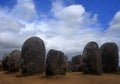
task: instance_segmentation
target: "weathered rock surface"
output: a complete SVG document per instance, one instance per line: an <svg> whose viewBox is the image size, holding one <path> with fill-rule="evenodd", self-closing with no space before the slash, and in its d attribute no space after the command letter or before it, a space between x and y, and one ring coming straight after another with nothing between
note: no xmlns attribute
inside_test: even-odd
<svg viewBox="0 0 120 84"><path fill-rule="evenodd" d="M82 70L84 74L102 74L102 64L100 52L98 45L96 42L89 42L85 47L83 53L83 59Z"/></svg>
<svg viewBox="0 0 120 84"><path fill-rule="evenodd" d="M8 64L9 54L7 53L3 56L2 61L2 65L3 71L8 71L9 69Z"/></svg>
<svg viewBox="0 0 120 84"><path fill-rule="evenodd" d="M66 71L71 72L72 70L72 62L71 61L67 61L68 65L68 70Z"/></svg>
<svg viewBox="0 0 120 84"><path fill-rule="evenodd" d="M118 70L119 54L118 56L118 46L114 43L106 43L102 45L100 49L101 55L102 60L103 72L112 73L119 71Z"/></svg>
<svg viewBox="0 0 120 84"><path fill-rule="evenodd" d="M11 52L9 56L8 63L8 67L10 72L15 72L20 70L21 66L21 52L19 50L15 50Z"/></svg>
<svg viewBox="0 0 120 84"><path fill-rule="evenodd" d="M43 73L45 68L45 46L43 40L39 39L41 38L36 37L32 37L27 40L25 42L22 47L21 53L22 65L22 72L24 75L27 74L39 73Z"/></svg>
<svg viewBox="0 0 120 84"><path fill-rule="evenodd" d="M73 72L80 72L82 69L82 56L80 55L76 55L78 56L74 56L72 59L72 67L71 68Z"/></svg>
<svg viewBox="0 0 120 84"><path fill-rule="evenodd" d="M49 76L58 75L62 73L65 74L65 70L66 66L65 68L65 62L64 53L63 52L51 49L48 53L46 63L46 75Z"/></svg>
<svg viewBox="0 0 120 84"><path fill-rule="evenodd" d="M0 72L2 69L2 61L0 59Z"/></svg>

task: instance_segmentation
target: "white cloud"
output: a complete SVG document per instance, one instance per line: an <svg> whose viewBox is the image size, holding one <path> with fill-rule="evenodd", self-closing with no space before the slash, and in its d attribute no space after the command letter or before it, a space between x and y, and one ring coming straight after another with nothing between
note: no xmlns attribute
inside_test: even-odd
<svg viewBox="0 0 120 84"><path fill-rule="evenodd" d="M119 29L120 31L120 11L118 11L115 15L113 19L110 23L110 30L118 30Z"/></svg>
<svg viewBox="0 0 120 84"><path fill-rule="evenodd" d="M90 13L86 12L84 7L81 5L74 5L66 6L61 3L56 3L58 2L53 3L53 7L51 10L51 11L54 15L55 16L51 19L47 18L44 20L39 21L35 20L33 22L29 23L25 21L26 17L20 17L23 15L19 12L28 12L28 14L30 10L30 13L36 11L34 8L34 6L30 6L32 7L28 8L28 3L26 4L27 1L34 5L30 0L24 1L26 0L21 0L23 1L19 1L15 8L13 10L10 17L11 18L14 16L15 16L15 18L16 22L20 22L25 25L24 28L22 28L17 31L19 33L14 32L14 33L3 32L1 43L2 44L7 46L2 46L4 47L8 47L11 49L10 47L16 46L16 48L22 46L22 44L25 40L26 39L31 36L38 36L45 41L47 51L50 49L57 49L62 51L69 55L82 54L82 51L86 43L92 40L96 40L98 37L97 33L99 33L99 30L96 28L90 28L94 25L96 25L93 27L99 27L95 24L98 24L97 19L97 15L91 15ZM6 20L4 25L8 22ZM6 40L7 38L7 42L5 42ZM17 13L18 15L18 16L16 15ZM16 29L17 27L15 25ZM13 28L15 28L14 27L10 27ZM8 35L9 37L9 38L7 37ZM20 39L17 38L20 37ZM13 13L14 15L12 15ZM27 20L29 20L28 18ZM6 29L7 31L7 28ZM11 40L13 41L10 41ZM20 42L17 42L18 41ZM12 44L13 43L15 44Z"/></svg>
<svg viewBox="0 0 120 84"><path fill-rule="evenodd" d="M85 45L90 41L96 41L100 45L104 43L109 41L116 42L120 48L120 40L119 35L120 37L119 31L112 31L120 28L115 28L114 30L114 25L118 24L120 23L119 18L120 15L119 12L115 14L112 21L110 23L110 27L106 30L103 32L100 31L100 24L98 21L98 15L96 14L90 14L92 13L86 11L84 7L81 5L73 5L65 6L62 1L59 1L53 2L53 7L52 5L51 13L53 14L53 18L46 18L41 20L37 20L35 19L37 15L36 14L35 6L32 0L18 0L18 3L9 15L7 13L3 13L0 11L1 18L3 18L3 21L0 21L0 26L3 26L0 35L0 46L1 44L3 49L0 48L2 52L1 53L11 52L10 51L15 48L21 48L24 41L31 36L38 36L42 39L43 39L46 45L47 52L50 49L57 49L62 51L69 56L69 58L74 55L81 54L83 50ZM31 21L32 19L32 22L28 22ZM7 31L2 31L5 30Z"/></svg>
<svg viewBox="0 0 120 84"><path fill-rule="evenodd" d="M1 18L0 23L0 32L4 32L8 31L13 32L18 32L23 28L26 26L20 22L20 21L16 19L12 16L11 16L10 12L8 15L8 9L3 8L3 10L1 7L0 12L0 20Z"/></svg>
<svg viewBox="0 0 120 84"><path fill-rule="evenodd" d="M66 22L68 21L69 23L71 20L71 24L73 21L74 23L77 22L81 22L83 18L81 18L82 16L85 12L85 10L83 6L81 5L72 5L67 7L60 7L60 4L59 5L60 8L56 8L58 7L58 4L54 5L55 8L52 9L53 13L54 13L55 17L63 20ZM58 9L60 10L57 10ZM58 13L58 11L59 11L59 12ZM70 19L70 17L71 17L71 18Z"/></svg>
<svg viewBox="0 0 120 84"><path fill-rule="evenodd" d="M37 32L36 35L43 38L45 40L46 44L46 46L48 50L52 48L55 49L62 50L60 51L66 52L64 53L70 55L83 54L81 53L86 43L90 41L96 41L99 36L99 30L97 25L98 23L97 19L97 15L91 15L90 13L86 12L84 7L81 5L75 5L65 6L61 3L59 3L55 2L54 4L53 2L53 8L51 10L54 15L54 17L53 19L49 19L42 21L38 22L38 24L36 24L37 28L35 28L35 31L39 31L41 32Z"/></svg>
<svg viewBox="0 0 120 84"><path fill-rule="evenodd" d="M112 37L113 40L120 40L119 36L120 38L120 33L119 35L120 31L120 11L118 11L114 16L112 20L110 21L109 26L109 27L105 33L109 36L107 37Z"/></svg>
<svg viewBox="0 0 120 84"><path fill-rule="evenodd" d="M36 13L35 6L32 0L17 0L17 4L13 10L12 11L12 15L15 15L13 16L24 21L33 21L36 17L37 14Z"/></svg>
<svg viewBox="0 0 120 84"><path fill-rule="evenodd" d="M1 21L0 19L0 29L1 27L0 32L10 31L8 32L18 32L23 28L24 28L25 25L23 24L19 21L15 19L7 17L0 17Z"/></svg>
<svg viewBox="0 0 120 84"><path fill-rule="evenodd" d="M118 45L119 51L119 62L120 60L120 11L118 11L114 16L112 20L110 21L108 29L105 31L103 33L102 37L100 37L102 42L114 42ZM119 64L120 66L120 61Z"/></svg>
<svg viewBox="0 0 120 84"><path fill-rule="evenodd" d="M26 28L27 25L28 27L28 23L33 20L35 19L36 15L35 5L34 4L32 0L18 0L16 5L10 12L8 8L7 9L5 8L0 8L0 20L1 18L0 23L0 47L1 45L0 50L1 50L0 55L2 55L7 52L9 53L12 50L17 48L17 49L19 48L20 49L22 45L25 40L26 39L30 36L34 35L32 34L30 34L30 33L26 35L20 32L25 28Z"/></svg>

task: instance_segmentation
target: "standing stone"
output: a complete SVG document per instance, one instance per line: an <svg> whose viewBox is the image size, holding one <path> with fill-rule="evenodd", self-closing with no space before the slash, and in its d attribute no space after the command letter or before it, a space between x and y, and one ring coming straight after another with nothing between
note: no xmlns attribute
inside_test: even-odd
<svg viewBox="0 0 120 84"><path fill-rule="evenodd" d="M69 61L66 60L65 63L65 68L66 72L70 72L71 70L71 66L69 65Z"/></svg>
<svg viewBox="0 0 120 84"><path fill-rule="evenodd" d="M103 72L112 73L119 71L118 70L118 64L119 60L117 59L119 59L118 50L118 46L114 43L106 43L102 45L100 49L101 53L102 63L103 68Z"/></svg>
<svg viewBox="0 0 120 84"><path fill-rule="evenodd" d="M15 50L11 52L9 56L8 63L9 71L11 72L15 72L20 70L21 66L21 54L19 50Z"/></svg>
<svg viewBox="0 0 120 84"><path fill-rule="evenodd" d="M81 65L82 67L82 56L80 55L76 55L78 56L74 56L72 59L72 71L75 72L80 72L82 68Z"/></svg>
<svg viewBox="0 0 120 84"><path fill-rule="evenodd" d="M83 60L82 69L84 70L82 70L84 74L102 74L102 64L101 60L100 51L97 43L95 42L89 42L85 47L83 53Z"/></svg>
<svg viewBox="0 0 120 84"><path fill-rule="evenodd" d="M72 72L72 61L67 61L68 63L68 72Z"/></svg>
<svg viewBox="0 0 120 84"><path fill-rule="evenodd" d="M65 67L65 62L64 53L63 53L60 51L55 50L51 49L48 53L46 63L46 75L49 76L58 75L63 73L64 75L65 73L65 69L64 65Z"/></svg>
<svg viewBox="0 0 120 84"><path fill-rule="evenodd" d="M64 57L64 63L63 64L65 65L63 65L65 72L69 71L69 67L70 69L67 59L68 61L68 58L65 54Z"/></svg>
<svg viewBox="0 0 120 84"><path fill-rule="evenodd" d="M0 59L0 72L2 69L2 61Z"/></svg>
<svg viewBox="0 0 120 84"><path fill-rule="evenodd" d="M22 65L22 72L24 75L28 74L39 73L43 73L44 72L45 64L45 46L43 40L39 39L41 38L36 37L32 37L27 40L25 42L22 47L21 53Z"/></svg>
<svg viewBox="0 0 120 84"><path fill-rule="evenodd" d="M2 65L3 71L8 71L9 70L8 63L9 58L9 54L8 53L4 55L2 59Z"/></svg>

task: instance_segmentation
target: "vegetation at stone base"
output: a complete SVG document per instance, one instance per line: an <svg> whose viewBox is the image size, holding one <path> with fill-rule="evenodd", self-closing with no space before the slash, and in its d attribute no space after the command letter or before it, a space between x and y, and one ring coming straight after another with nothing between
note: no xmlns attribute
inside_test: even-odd
<svg viewBox="0 0 120 84"><path fill-rule="evenodd" d="M31 64L32 65L24 66L23 65L23 69L21 71L24 76L33 74L35 71L34 70L34 66Z"/></svg>
<svg viewBox="0 0 120 84"><path fill-rule="evenodd" d="M46 67L45 74L48 76L52 76L54 74L48 69L50 68Z"/></svg>
<svg viewBox="0 0 120 84"><path fill-rule="evenodd" d="M66 68L63 68L59 73L59 75L66 75ZM46 72L47 76L54 76L54 75L50 70L46 69Z"/></svg>
<svg viewBox="0 0 120 84"><path fill-rule="evenodd" d="M60 75L66 75L67 70L65 69L67 68L64 68L60 71Z"/></svg>

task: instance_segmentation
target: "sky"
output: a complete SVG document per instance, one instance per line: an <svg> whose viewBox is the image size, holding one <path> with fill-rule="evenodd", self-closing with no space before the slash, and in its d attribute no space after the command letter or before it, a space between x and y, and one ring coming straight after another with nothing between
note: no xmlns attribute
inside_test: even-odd
<svg viewBox="0 0 120 84"><path fill-rule="evenodd" d="M120 53L120 5L120 0L0 0L0 59L5 53L9 53L15 49L20 49L20 51L22 46L24 42L24 41L32 36L37 36L44 40L47 53L50 49L54 49L59 50L63 52L67 55L70 60L72 56L74 56L80 54L82 54L84 48L87 43L91 41L94 41L98 43L99 47L103 44L107 42L114 42L118 45L119 49L119 55Z"/></svg>

